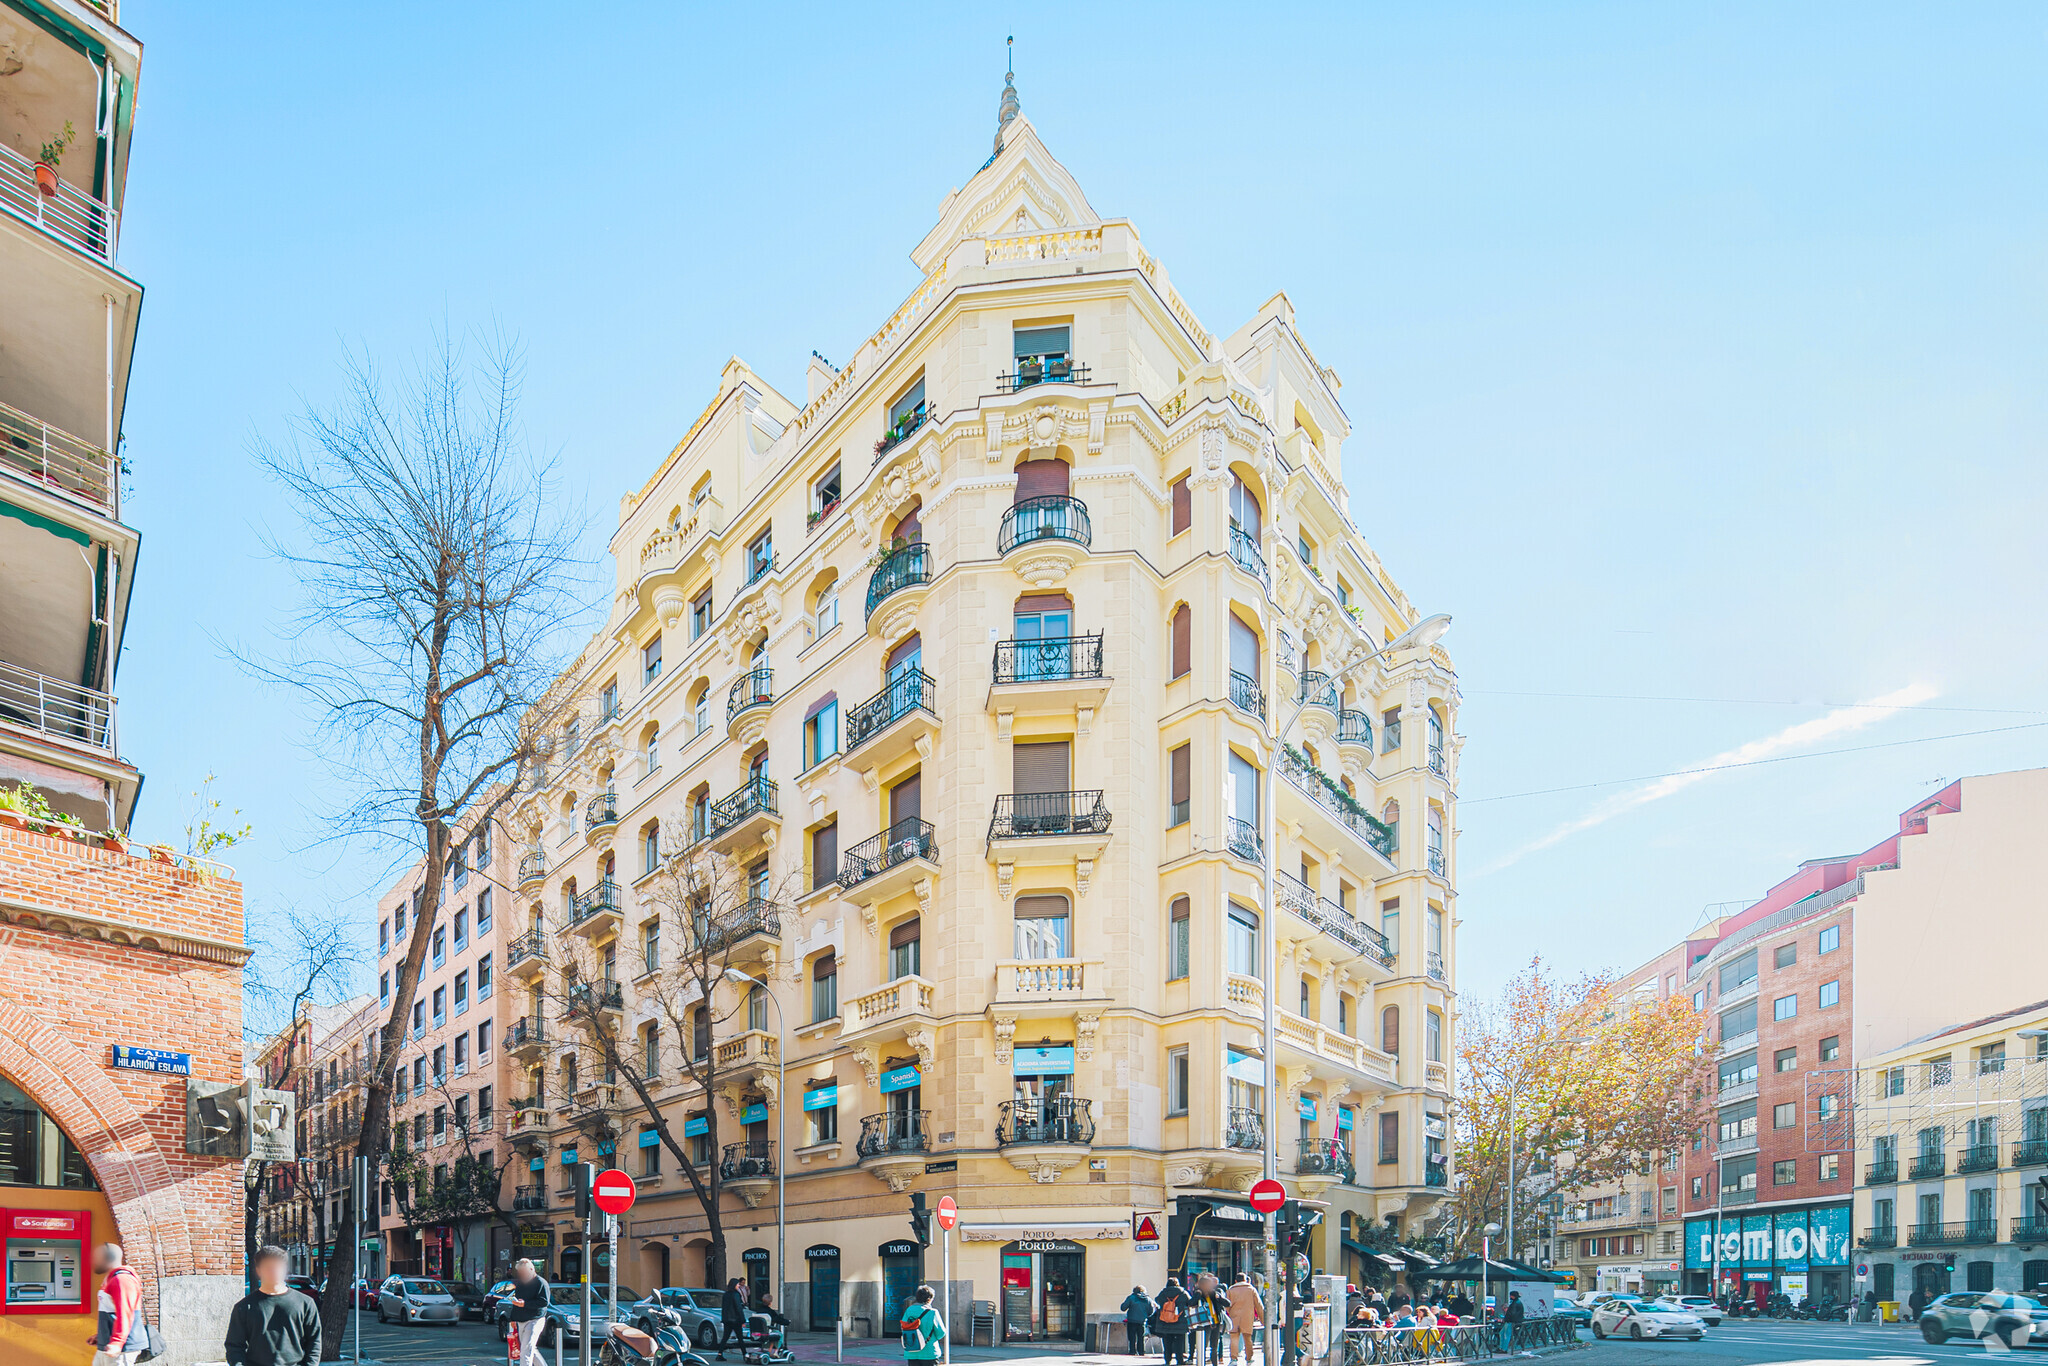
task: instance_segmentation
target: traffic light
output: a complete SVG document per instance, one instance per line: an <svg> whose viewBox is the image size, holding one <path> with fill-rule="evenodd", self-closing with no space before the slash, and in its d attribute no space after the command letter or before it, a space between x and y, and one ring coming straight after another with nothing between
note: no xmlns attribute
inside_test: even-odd
<svg viewBox="0 0 2048 1366"><path fill-rule="evenodd" d="M580 1162L575 1167L575 1217L579 1220L587 1223L590 1218L592 1209L592 1191L594 1184L595 1169L592 1163Z"/></svg>
<svg viewBox="0 0 2048 1366"><path fill-rule="evenodd" d="M910 1222L917 1240L921 1246L927 1247L931 1246L931 1214L926 1205L926 1195L922 1192L912 1192L911 1199Z"/></svg>
<svg viewBox="0 0 2048 1366"><path fill-rule="evenodd" d="M1326 1206L1320 1203L1289 1199L1276 1214L1276 1227L1279 1259L1285 1264L1298 1253L1308 1253L1311 1231L1322 1222Z"/></svg>

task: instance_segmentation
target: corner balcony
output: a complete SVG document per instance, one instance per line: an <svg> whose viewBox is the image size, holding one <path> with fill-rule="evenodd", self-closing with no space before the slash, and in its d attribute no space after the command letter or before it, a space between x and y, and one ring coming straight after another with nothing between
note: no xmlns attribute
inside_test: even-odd
<svg viewBox="0 0 2048 1366"><path fill-rule="evenodd" d="M1239 710L1255 717L1262 723L1267 720L1267 706L1265 693L1255 679L1236 670L1231 670L1229 676L1229 692L1231 704Z"/></svg>
<svg viewBox="0 0 2048 1366"><path fill-rule="evenodd" d="M1338 712L1338 724L1335 738L1340 746L1356 747L1362 750L1368 763L1372 756L1373 736L1370 716L1365 712L1340 708Z"/></svg>
<svg viewBox="0 0 2048 1366"><path fill-rule="evenodd" d="M507 971L520 980L533 980L544 974L548 964L548 946L545 931L535 929L515 937L507 945L505 963Z"/></svg>
<svg viewBox="0 0 2048 1366"><path fill-rule="evenodd" d="M875 446L873 464L879 464L889 453L921 429L929 415L927 405L921 402L885 430Z"/></svg>
<svg viewBox="0 0 2048 1366"><path fill-rule="evenodd" d="M782 932L779 903L755 895L727 914L704 924L702 950L707 954L723 954L728 966L740 966L759 957L779 943Z"/></svg>
<svg viewBox="0 0 2048 1366"><path fill-rule="evenodd" d="M935 826L919 818L905 818L881 833L851 847L840 857L839 878L842 897L871 908L912 889L920 881L938 877Z"/></svg>
<svg viewBox="0 0 2048 1366"><path fill-rule="evenodd" d="M774 781L763 776L757 776L732 793L712 805L709 812L709 838L713 848L721 852L729 853L747 848L762 841L770 831L779 827L778 789Z"/></svg>
<svg viewBox="0 0 2048 1366"><path fill-rule="evenodd" d="M98 514L118 521L120 515L119 465L104 450L5 403L0 403L0 471Z"/></svg>
<svg viewBox="0 0 2048 1366"><path fill-rule="evenodd" d="M1070 495L1051 495L1020 500L1005 511L999 525L998 552L1011 569L1037 589L1049 589L1067 577L1084 556L1092 541L1092 527L1085 502Z"/></svg>
<svg viewBox="0 0 2048 1366"><path fill-rule="evenodd" d="M524 1062L530 1062L542 1057L548 1042L544 1019L539 1016L526 1016L514 1020L508 1025L504 1045L507 1053Z"/></svg>
<svg viewBox="0 0 2048 1366"><path fill-rule="evenodd" d="M999 374L997 378L997 393L1010 394L1043 384L1063 384L1086 385L1090 383L1090 365L1076 365L1065 359L1047 358L1041 361L1019 364L1015 372Z"/></svg>
<svg viewBox="0 0 2048 1366"><path fill-rule="evenodd" d="M1270 575L1258 541L1238 525L1233 524L1229 530L1228 545L1230 558L1239 568L1256 579L1263 586L1270 586Z"/></svg>
<svg viewBox="0 0 2048 1366"><path fill-rule="evenodd" d="M775 1183L775 1156L772 1143L766 1139L729 1144L724 1148L720 1163L721 1185L737 1194L748 1209L758 1208Z"/></svg>
<svg viewBox="0 0 2048 1366"><path fill-rule="evenodd" d="M606 791L592 795L586 803L584 812L586 837L594 842L614 831L618 822L618 806L616 792Z"/></svg>
<svg viewBox="0 0 2048 1366"><path fill-rule="evenodd" d="M522 892L544 881L547 873L546 859L543 852L536 849L522 855L517 866L517 883Z"/></svg>
<svg viewBox="0 0 2048 1366"><path fill-rule="evenodd" d="M885 1181L894 1192L902 1192L916 1176L922 1175L930 1147L929 1110L902 1110L864 1117L856 1144L856 1153L861 1167Z"/></svg>
<svg viewBox="0 0 2048 1366"><path fill-rule="evenodd" d="M844 726L846 759L865 771L883 768L914 751L928 759L934 748L940 723L934 711L937 683L919 667L894 676L878 694L846 711Z"/></svg>
<svg viewBox="0 0 2048 1366"><path fill-rule="evenodd" d="M987 707L992 714L1015 713L1040 714L1100 708L1112 681L1104 672L1104 634L1098 633L1036 639L1011 639L996 642Z"/></svg>
<svg viewBox="0 0 2048 1366"><path fill-rule="evenodd" d="M879 640L898 639L915 625L916 611L928 593L933 574L932 557L927 543L915 542L894 551L875 568L870 577L866 593L865 617L868 634Z"/></svg>
<svg viewBox="0 0 2048 1366"><path fill-rule="evenodd" d="M772 668L758 667L738 677L729 688L726 712L729 736L744 749L752 746L765 731L774 700Z"/></svg>
<svg viewBox="0 0 2048 1366"><path fill-rule="evenodd" d="M0 144L0 210L37 228L97 262L111 266L114 260L118 220L117 211L58 176L47 187L39 181L36 161L6 144Z"/></svg>
<svg viewBox="0 0 2048 1366"><path fill-rule="evenodd" d="M1290 1011L1276 1011L1276 1038L1283 1052L1295 1055L1326 1073L1332 1065L1390 1088L1396 1083L1392 1060L1363 1041ZM1448 1091L1446 1076L1432 1089Z"/></svg>
<svg viewBox="0 0 2048 1366"><path fill-rule="evenodd" d="M1329 1138L1298 1139L1298 1152L1294 1167L1296 1184L1301 1194L1310 1198L1317 1198L1336 1184L1356 1184L1356 1169L1350 1150L1337 1139Z"/></svg>
<svg viewBox="0 0 2048 1366"><path fill-rule="evenodd" d="M1283 745L1276 761L1282 778L1302 800L1290 800L1283 788L1281 820L1300 819L1308 840L1326 849L1337 848L1347 839L1364 847L1380 866L1380 874L1396 872L1394 832L1364 809L1349 793L1314 766L1299 752Z"/></svg>
<svg viewBox="0 0 2048 1366"><path fill-rule="evenodd" d="M607 877L589 890L574 897L570 905L569 932L595 943L601 943L616 936L622 917L622 905L617 883Z"/></svg>
<svg viewBox="0 0 2048 1366"><path fill-rule="evenodd" d="M995 1143L1001 1153L1015 1169L1042 1184L1050 1184L1088 1157L1096 1132L1090 1100L1063 1093L1037 1100L1016 1100L1000 1103Z"/></svg>
<svg viewBox="0 0 2048 1366"><path fill-rule="evenodd" d="M1384 935L1377 929L1358 920L1336 904L1317 896L1316 892L1298 878L1285 872L1276 873L1276 901L1297 919L1313 929L1317 936L1318 956L1325 956L1337 961L1360 955L1391 972L1396 959Z"/></svg>

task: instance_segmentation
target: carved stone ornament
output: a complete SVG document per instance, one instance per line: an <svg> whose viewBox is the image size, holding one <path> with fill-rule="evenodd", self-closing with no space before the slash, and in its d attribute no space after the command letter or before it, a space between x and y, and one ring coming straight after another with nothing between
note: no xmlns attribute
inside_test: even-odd
<svg viewBox="0 0 2048 1366"><path fill-rule="evenodd" d="M993 1019L995 1040L995 1061L1005 1065L1010 1064L1014 1038L1017 1026L1017 1019L1013 1016L997 1016Z"/></svg>
<svg viewBox="0 0 2048 1366"><path fill-rule="evenodd" d="M1166 1164L1166 1182L1169 1186L1200 1187L1206 1184L1211 1166L1208 1161L1199 1159L1175 1159Z"/></svg>
<svg viewBox="0 0 2048 1366"><path fill-rule="evenodd" d="M1076 1016L1076 1057L1083 1062L1093 1059L1100 1020L1099 1014L1084 1013Z"/></svg>

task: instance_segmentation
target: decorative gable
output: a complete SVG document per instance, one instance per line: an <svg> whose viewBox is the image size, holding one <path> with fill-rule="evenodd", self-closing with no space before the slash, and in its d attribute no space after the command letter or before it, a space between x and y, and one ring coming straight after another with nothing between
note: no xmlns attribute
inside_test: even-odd
<svg viewBox="0 0 2048 1366"><path fill-rule="evenodd" d="M963 236L993 236L1097 226L1102 222L1071 173L1048 152L1029 120L1020 114L1004 127L1002 149L961 189L950 194L942 206L938 223L912 253L912 260L928 276Z"/></svg>

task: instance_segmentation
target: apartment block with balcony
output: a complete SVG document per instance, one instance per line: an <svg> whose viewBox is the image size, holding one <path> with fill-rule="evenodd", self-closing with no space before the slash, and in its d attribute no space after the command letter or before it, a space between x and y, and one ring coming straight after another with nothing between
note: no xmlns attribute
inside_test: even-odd
<svg viewBox="0 0 2048 1366"><path fill-rule="evenodd" d="M456 828L409 1017L397 1042L392 1104L392 1149L417 1155L420 1179L410 1191L381 1171L374 1199L380 1246L370 1265L376 1273L402 1272L465 1280L481 1285L506 1275L517 1255L514 1237L493 1212L432 1200L433 1188L446 1184L461 1161L503 1169L497 1201L504 1212L515 1213L514 1195L529 1182L529 1162L514 1145L547 1132L516 1092L526 1078L509 1055L527 1022L518 1018L506 959L524 927L517 897L517 853L498 822L475 819ZM416 862L377 902L376 996L371 1007L379 1027L388 1019L393 991L419 915L425 868Z"/></svg>
<svg viewBox="0 0 2048 1366"><path fill-rule="evenodd" d="M304 1007L298 1019L267 1041L255 1063L268 1087L293 1090L296 1100L296 1162L272 1165L259 1212L259 1231L263 1240L284 1247L291 1257L293 1273L323 1278L337 1241L352 1235L342 1221L347 1178L361 1124L370 1045L384 1018L374 997L363 996L332 1005Z"/></svg>
<svg viewBox="0 0 2048 1366"><path fill-rule="evenodd" d="M1010 102L995 156L950 197L913 258L922 279L899 310L837 368L814 356L800 402L733 360L711 401L645 486L621 501L613 612L574 670L580 699L542 783L514 807L523 935L507 971L540 1001L580 984L613 993L669 1121L723 1185L730 1268L775 1278L798 1325L857 1315L881 1325L928 1267L901 1246L908 1192L956 1195L966 1212L954 1276L984 1299L1009 1282L1000 1333L1068 1340L1173 1266L1250 1266L1259 1237L1243 1196L1271 1143L1290 1187L1332 1203L1321 1263L1343 1265L1338 1230L1366 1219L1408 1231L1446 1195L1454 1027L1456 678L1442 648L1409 649L1353 669L1419 617L1351 520L1339 455L1350 421L1281 294L1225 339L1206 331L1128 221L1103 218ZM692 1039L676 1039L646 993L667 944L649 882L685 850L714 853L760 888L735 926L757 995L712 1001ZM646 1180L619 1247L631 1284L696 1284L704 1274L705 1219L644 1119L613 1093L587 1114L555 1114L554 1148L609 1141ZM538 1087L590 1079L589 1049L537 1016L509 1050ZM706 1097L678 1078L677 1046L716 1052L724 1094ZM776 1170L786 1174L791 1266L770 1268ZM1261 1023L1267 992L1277 992L1277 1055L1264 1056ZM1286 748L1273 731L1298 699L1307 705ZM1268 860L1281 890L1270 917L1260 904ZM1134 1247L1141 1214L1165 1236Z"/></svg>
<svg viewBox="0 0 2048 1366"><path fill-rule="evenodd" d="M1871 1287L1880 1299L1906 1300L1917 1290L1933 1295L1959 1290L2037 1293L2048 1286L2048 1060L2048 1001L1953 1026L1863 1061L1856 1075L1859 1176L1856 1192L1856 1228L1873 1276Z"/></svg>

